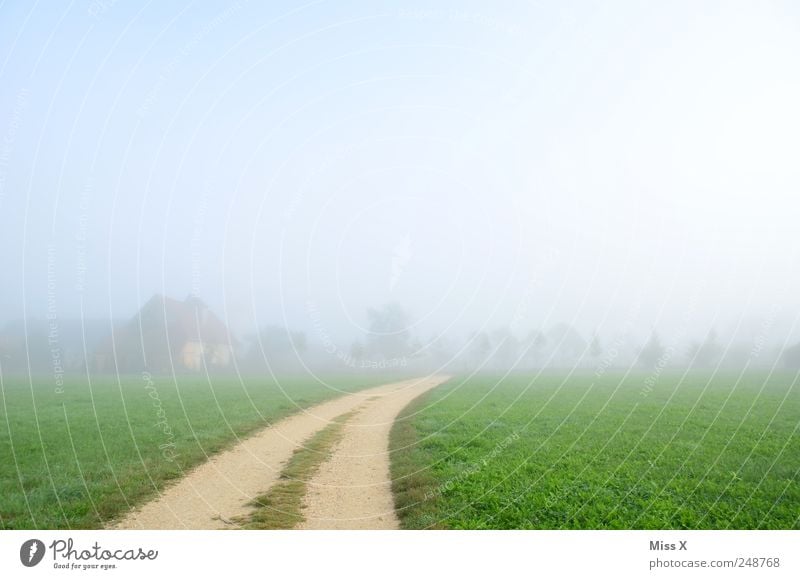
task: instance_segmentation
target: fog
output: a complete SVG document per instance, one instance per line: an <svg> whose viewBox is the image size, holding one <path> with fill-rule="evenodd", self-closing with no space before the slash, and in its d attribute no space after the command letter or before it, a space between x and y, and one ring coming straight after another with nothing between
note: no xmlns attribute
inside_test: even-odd
<svg viewBox="0 0 800 579"><path fill-rule="evenodd" d="M402 2L147 4L96 0L62 7L9 3L0 8L0 272L0 371L30 371L53 366L101 371L175 370L122 354L124 342L171 340L179 317L187 335L227 336L233 360L201 365L256 371L264 360L293 366L476 370L544 367L615 368L641 363L649 367L790 364L784 353L800 340L800 237L797 233L800 186L800 9L792 2L555 3Z"/></svg>

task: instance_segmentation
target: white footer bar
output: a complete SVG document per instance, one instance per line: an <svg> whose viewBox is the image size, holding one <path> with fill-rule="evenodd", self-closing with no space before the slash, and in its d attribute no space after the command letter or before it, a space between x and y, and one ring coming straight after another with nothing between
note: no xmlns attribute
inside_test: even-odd
<svg viewBox="0 0 800 579"><path fill-rule="evenodd" d="M403 532L317 531L0 531L0 577L164 577L195 572L224 578L241 572L260 577L346 577L350 579L407 577L545 577L572 576L628 578L655 577L800 577L800 531L407 531Z"/></svg>

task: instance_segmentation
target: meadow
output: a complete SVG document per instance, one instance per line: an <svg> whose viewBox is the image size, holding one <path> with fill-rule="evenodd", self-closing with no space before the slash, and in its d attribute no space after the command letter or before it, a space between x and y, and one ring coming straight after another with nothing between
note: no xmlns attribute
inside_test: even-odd
<svg viewBox="0 0 800 579"><path fill-rule="evenodd" d="M797 374L663 374L654 381L643 375L548 375L455 379L425 395L406 408L392 430L392 478L398 512L403 528L504 529L800 529L800 491L797 478L800 465L800 388Z"/></svg>
<svg viewBox="0 0 800 579"><path fill-rule="evenodd" d="M383 376L347 376L325 377L326 386L309 377L273 380L258 378L240 380L234 376L190 377L152 377L146 374L118 378L67 379L62 387L54 387L52 378L37 379L3 377L0 383L0 529L59 528L100 528L135 504L153 496L171 480L246 435L300 409L335 396L387 381Z"/></svg>

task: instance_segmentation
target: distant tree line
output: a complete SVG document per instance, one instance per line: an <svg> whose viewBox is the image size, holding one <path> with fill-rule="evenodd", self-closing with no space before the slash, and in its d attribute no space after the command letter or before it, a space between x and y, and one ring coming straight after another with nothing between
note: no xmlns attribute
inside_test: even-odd
<svg viewBox="0 0 800 579"><path fill-rule="evenodd" d="M304 332L277 325L266 325L239 340L231 337L232 358L225 370L246 373L301 371L308 367L345 370L405 368L409 370L465 372L528 371L532 369L600 369L637 367L643 370L656 371L667 368L741 368L747 366L768 366L800 370L800 342L783 349L723 340L714 328L709 329L701 339L677 344L666 343L654 329L646 339L637 342L631 335L601 336L597 331L584 335L570 324L558 323L548 328L523 331L506 327L477 330L462 336L436 335L420 340L412 316L399 304L391 303L366 310L366 333L350 344L322 343L316 332L310 339ZM134 319L121 324L102 320L59 320L56 325L47 320L13 321L0 328L0 369L3 373L126 372L137 369L143 353L150 362L161 360L164 372L176 367L176 349L166 357L157 355L164 348L160 336L167 331L163 324L147 323L151 316L161 322L163 303L155 299L148 303L156 314L150 315L147 304ZM222 364L209 364L207 344L197 348L182 347L180 355L195 366L187 365L190 371L222 371ZM198 312L203 313L207 329L215 319L200 302L187 300L179 311L190 311L189 322L200 319ZM99 365L96 360L113 356L114 364ZM217 336L224 335L224 325L217 321ZM203 336L191 339L209 342L207 330ZM121 334L120 327L133 329ZM169 336L176 332L172 323Z"/></svg>

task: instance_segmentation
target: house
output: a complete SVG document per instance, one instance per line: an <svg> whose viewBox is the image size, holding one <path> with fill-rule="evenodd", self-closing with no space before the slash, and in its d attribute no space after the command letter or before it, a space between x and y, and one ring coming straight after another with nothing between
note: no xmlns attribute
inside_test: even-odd
<svg viewBox="0 0 800 579"><path fill-rule="evenodd" d="M99 371L124 372L145 370L153 372L204 372L231 366L237 342L223 322L198 298L191 296L182 301L160 295L154 295L128 323L114 329L104 345L98 348L95 358L95 369Z"/></svg>

